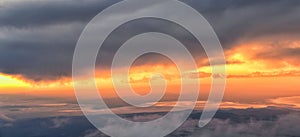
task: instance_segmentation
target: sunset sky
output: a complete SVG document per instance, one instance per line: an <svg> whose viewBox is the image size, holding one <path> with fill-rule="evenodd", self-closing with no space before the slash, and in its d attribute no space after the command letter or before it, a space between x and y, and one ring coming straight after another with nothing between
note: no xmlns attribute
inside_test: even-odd
<svg viewBox="0 0 300 137"><path fill-rule="evenodd" d="M196 9L205 17L212 26L219 38L225 52L226 62L227 80L224 101L247 102L259 102L280 97L300 96L300 17L300 1L267 0L263 1L254 0L237 2L210 0L188 0L184 2ZM0 1L0 94L26 94L43 96L70 97L74 96L72 81L72 59L77 40L85 26L101 10L119 1L115 0L98 1L96 0L71 2L67 0L61 1ZM136 93L145 94L150 90L149 81L153 73L160 73L167 79L167 93L177 94L180 87L180 78L194 80L197 72L200 76L200 100L204 100L210 90L211 70L208 60L203 50L199 47L199 52L192 53L196 58L198 69L185 73L181 78L173 62L163 56L151 54L140 57L131 67L129 81ZM96 68L96 80L103 96L107 98L115 97L110 75L110 69L106 68L105 59L98 58ZM185 38L191 46L197 44L187 35L180 35ZM152 23L148 21L146 30L161 24ZM103 51L110 56L112 48L108 48ZM174 28L170 27L166 30L172 32ZM127 27L134 30L134 24ZM152 86L159 86L159 82ZM88 86L89 82L82 86ZM118 14L111 17L118 17ZM120 81L120 85L125 84Z"/></svg>

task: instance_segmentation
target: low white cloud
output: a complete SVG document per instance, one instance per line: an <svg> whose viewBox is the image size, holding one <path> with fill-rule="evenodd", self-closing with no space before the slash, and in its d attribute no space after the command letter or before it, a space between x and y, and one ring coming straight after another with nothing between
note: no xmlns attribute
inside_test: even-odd
<svg viewBox="0 0 300 137"><path fill-rule="evenodd" d="M69 118L56 118L52 119L53 126L51 127L54 128L59 128L64 126L68 124L70 120Z"/></svg>
<svg viewBox="0 0 300 137"><path fill-rule="evenodd" d="M85 137L108 137L102 133L98 130L89 130L87 131L86 132L84 136Z"/></svg>

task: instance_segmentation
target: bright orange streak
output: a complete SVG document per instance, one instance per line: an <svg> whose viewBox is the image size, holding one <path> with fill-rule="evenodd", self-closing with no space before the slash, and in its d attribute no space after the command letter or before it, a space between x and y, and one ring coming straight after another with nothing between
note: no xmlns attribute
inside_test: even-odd
<svg viewBox="0 0 300 137"><path fill-rule="evenodd" d="M0 74L0 88L28 88L32 86L30 84L18 79L11 76L6 75L2 74Z"/></svg>

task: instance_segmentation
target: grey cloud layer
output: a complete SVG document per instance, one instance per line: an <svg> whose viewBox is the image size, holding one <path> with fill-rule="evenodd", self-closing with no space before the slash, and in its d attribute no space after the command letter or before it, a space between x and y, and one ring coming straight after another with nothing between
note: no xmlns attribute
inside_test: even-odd
<svg viewBox="0 0 300 137"><path fill-rule="evenodd" d="M193 133L194 134L189 137L200 137L198 136L205 137L242 137L240 136L247 137L295 137L300 135L299 127L298 124L299 118L299 114L297 113L293 113L289 114L280 116L279 117L278 119L273 121L255 120L245 123L241 123L235 124L228 120L219 120L217 119L213 120L207 128L199 130Z"/></svg>
<svg viewBox="0 0 300 137"><path fill-rule="evenodd" d="M197 124L197 120L193 120L189 119L179 128L175 131L166 137L297 137L300 135L298 123L299 119L299 113L291 113L289 114L279 115L277 119L271 120L265 120L261 119L255 120L250 120L246 122L240 122L236 123L228 119L220 119L214 118L206 127L202 128L195 128L196 124ZM104 134L96 130L85 133L85 137L106 137ZM147 117L154 117L150 115L141 116L143 119L147 119ZM119 135L121 136L127 135L123 133ZM114 127L114 130L119 128ZM132 127L135 128L139 127Z"/></svg>
<svg viewBox="0 0 300 137"><path fill-rule="evenodd" d="M50 0L36 1L25 1L15 2L9 3L0 7L0 26L13 27L22 28L27 27L31 28L32 27L37 27L46 25L59 24L73 22L86 22L90 20L94 16L105 8L118 1L115 0L99 0L72 0L52 1Z"/></svg>
<svg viewBox="0 0 300 137"><path fill-rule="evenodd" d="M67 0L63 1L52 1L33 1L13 2L0 6L0 72L8 74L19 74L29 79L37 81L44 80L50 80L70 76L73 53L78 38L81 32L89 20L105 8L117 2L117 0L95 1L97 0L83 1L80 0L72 1ZM226 1L208 0L199 1L197 0L189 0L185 2L201 12L212 25L216 31L225 49L229 49L233 47L235 42L247 39L247 40L258 37L266 37L271 34L274 35L299 35L300 29L299 25L300 23L300 1L296 0L285 1L275 0L268 0L264 1L256 0L248 1L230 0ZM111 48L106 48L103 52L111 53ZM174 29L170 26L170 30Z"/></svg>

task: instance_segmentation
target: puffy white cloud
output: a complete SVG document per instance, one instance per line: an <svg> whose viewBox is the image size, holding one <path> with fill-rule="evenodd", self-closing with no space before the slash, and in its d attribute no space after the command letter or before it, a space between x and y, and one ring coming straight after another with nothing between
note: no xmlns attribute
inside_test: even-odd
<svg viewBox="0 0 300 137"><path fill-rule="evenodd" d="M50 128L59 128L64 126L68 124L70 120L69 118L55 118L51 120L53 122L53 126Z"/></svg>

